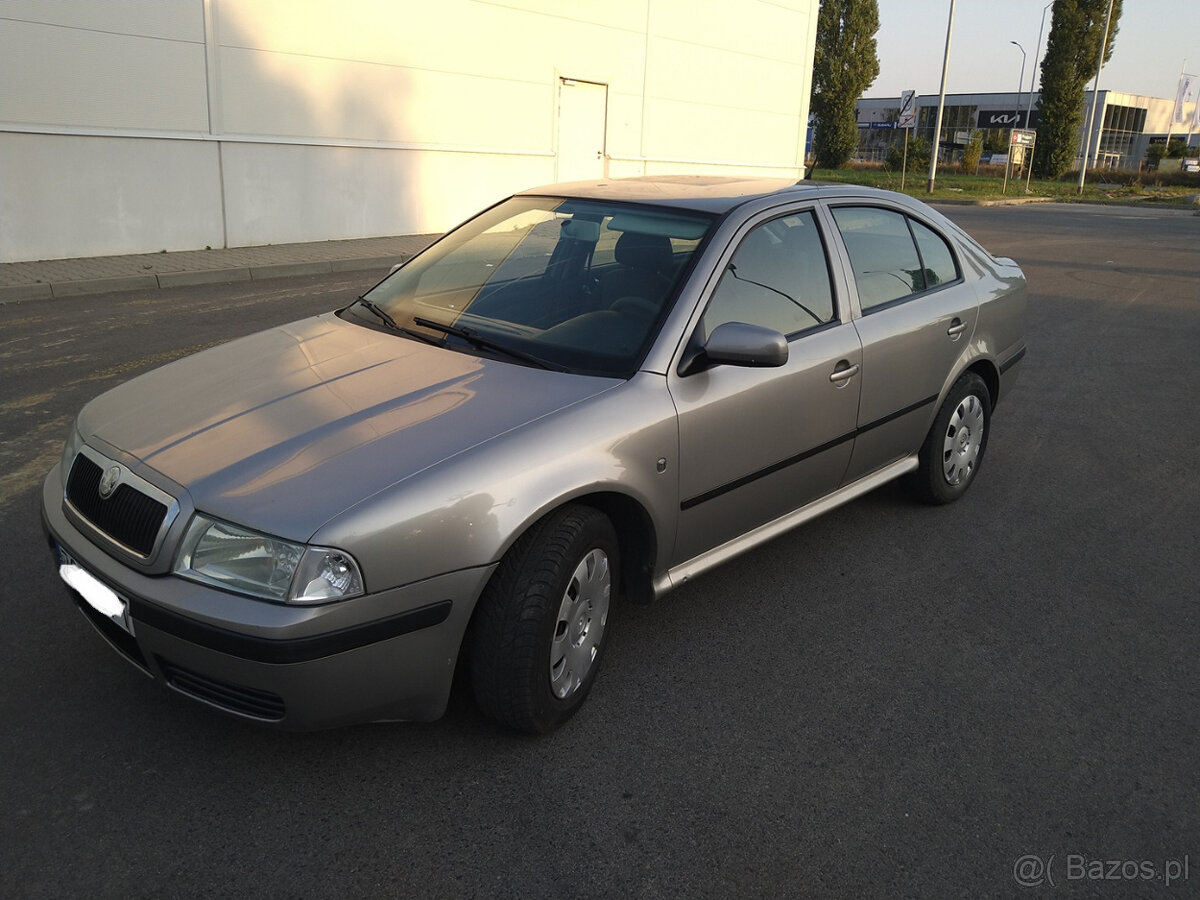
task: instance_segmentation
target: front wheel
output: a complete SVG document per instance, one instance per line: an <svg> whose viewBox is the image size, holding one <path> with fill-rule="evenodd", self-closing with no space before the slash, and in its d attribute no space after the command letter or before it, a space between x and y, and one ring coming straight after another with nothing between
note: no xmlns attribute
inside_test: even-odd
<svg viewBox="0 0 1200 900"><path fill-rule="evenodd" d="M605 644L612 595L619 582L619 554L615 532L607 517L590 506L570 505L545 516L517 541L502 560L479 601L472 634L471 673L476 702L485 715L519 732L546 733L563 724L582 704L596 676Z"/></svg>
<svg viewBox="0 0 1200 900"><path fill-rule="evenodd" d="M962 496L976 477L986 449L991 409L990 393L984 381L976 374L967 372L956 381L939 411L920 451L918 467L911 477L910 483L918 498L927 503L942 504L952 502Z"/></svg>

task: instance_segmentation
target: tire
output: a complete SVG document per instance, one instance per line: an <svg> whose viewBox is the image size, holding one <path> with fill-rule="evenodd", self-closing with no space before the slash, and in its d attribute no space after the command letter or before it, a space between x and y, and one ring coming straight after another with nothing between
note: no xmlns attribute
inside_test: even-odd
<svg viewBox="0 0 1200 900"><path fill-rule="evenodd" d="M960 499L977 476L984 457L990 428L991 398L987 386L978 375L967 371L955 382L938 413L919 453L918 467L910 479L910 484L918 499L929 504L945 504Z"/></svg>
<svg viewBox="0 0 1200 900"><path fill-rule="evenodd" d="M605 646L612 596L619 582L619 554L615 531L606 516L591 507L571 504L542 518L512 546L491 578L478 603L471 638L471 674L476 703L483 713L505 727L527 733L546 733L564 724L584 702L598 671Z"/></svg>

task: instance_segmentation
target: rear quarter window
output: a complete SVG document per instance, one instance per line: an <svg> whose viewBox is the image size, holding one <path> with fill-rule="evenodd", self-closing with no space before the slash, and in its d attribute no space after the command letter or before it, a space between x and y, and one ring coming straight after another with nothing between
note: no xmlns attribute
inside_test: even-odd
<svg viewBox="0 0 1200 900"><path fill-rule="evenodd" d="M921 223L910 219L911 228L922 260L927 289L958 280L959 274L954 255L943 237Z"/></svg>

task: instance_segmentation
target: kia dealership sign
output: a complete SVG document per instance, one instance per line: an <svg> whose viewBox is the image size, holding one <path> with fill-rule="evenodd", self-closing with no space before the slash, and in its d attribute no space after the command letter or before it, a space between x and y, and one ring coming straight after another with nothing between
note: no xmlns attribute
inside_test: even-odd
<svg viewBox="0 0 1200 900"><path fill-rule="evenodd" d="M1010 108L1006 110L979 110L977 118L977 127L983 129L1036 128L1039 122L1039 112L1035 107L1030 114L1029 122L1025 122L1026 112L1023 108L1020 112Z"/></svg>

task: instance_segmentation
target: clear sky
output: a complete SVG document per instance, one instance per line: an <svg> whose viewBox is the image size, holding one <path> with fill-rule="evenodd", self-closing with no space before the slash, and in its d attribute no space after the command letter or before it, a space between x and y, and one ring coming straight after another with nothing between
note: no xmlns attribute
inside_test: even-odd
<svg viewBox="0 0 1200 900"><path fill-rule="evenodd" d="M1022 67L1021 51L1008 42L1018 41L1027 54L1022 90L1028 90L1036 52L1040 64L1051 25L1051 12L1047 12L1040 52L1036 46L1046 0L957 0L947 80L947 93L1015 92ZM1164 98L1174 98L1185 58L1189 74L1200 74L1200 5L1194 0L1125 0L1113 56L1102 72L1100 88ZM880 28L876 35L881 73L864 95L869 98L898 97L903 90L911 89L923 96L939 92L950 0L879 0Z"/></svg>

